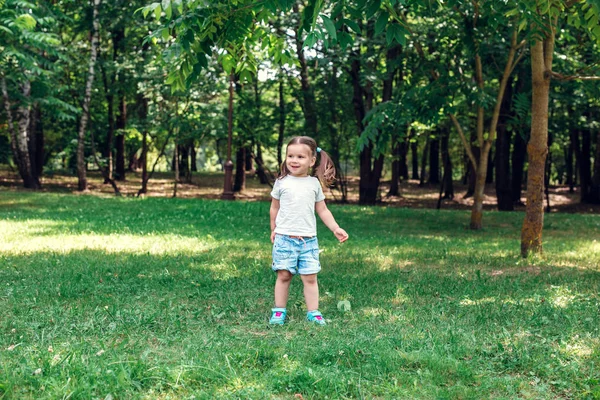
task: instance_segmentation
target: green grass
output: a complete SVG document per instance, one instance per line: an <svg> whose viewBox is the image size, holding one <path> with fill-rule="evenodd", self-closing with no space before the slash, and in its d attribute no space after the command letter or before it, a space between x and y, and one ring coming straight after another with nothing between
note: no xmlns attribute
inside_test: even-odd
<svg viewBox="0 0 600 400"><path fill-rule="evenodd" d="M290 322L282 327L267 327L275 277L270 268L268 204L149 198L141 199L26 193L1 190L0 201L0 399L115 398L179 399L254 398L292 399L296 393L307 399L371 398L474 399L600 398L599 295L600 215L546 215L544 258L519 259L521 213L484 213L484 231L468 231L469 212L329 206L352 238L341 246L323 225L319 225L323 270L320 276L321 308L330 325L320 328L306 324L301 281L293 280L289 306ZM347 313L336 309L339 300L349 300L353 309Z"/></svg>

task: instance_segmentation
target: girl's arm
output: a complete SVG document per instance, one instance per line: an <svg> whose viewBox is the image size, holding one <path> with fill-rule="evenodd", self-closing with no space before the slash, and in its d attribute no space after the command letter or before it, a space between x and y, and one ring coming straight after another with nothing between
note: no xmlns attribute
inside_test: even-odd
<svg viewBox="0 0 600 400"><path fill-rule="evenodd" d="M340 226L336 223L335 219L332 214L327 207L324 200L319 202L315 203L315 209L317 213L323 222L334 234L339 241L343 242L347 240L349 236L344 229L340 228Z"/></svg>
<svg viewBox="0 0 600 400"><path fill-rule="evenodd" d="M280 201L272 197L272 201L270 209L270 221L271 233L270 238L272 243L274 242L275 234L276 222L276 218L279 211L280 205Z"/></svg>

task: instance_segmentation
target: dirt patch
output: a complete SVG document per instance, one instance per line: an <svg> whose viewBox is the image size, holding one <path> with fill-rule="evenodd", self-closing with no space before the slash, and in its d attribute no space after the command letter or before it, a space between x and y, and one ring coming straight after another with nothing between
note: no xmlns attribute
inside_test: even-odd
<svg viewBox="0 0 600 400"><path fill-rule="evenodd" d="M402 181L400 185L401 196L387 197L390 181L382 181L380 188L380 200L378 204L386 206L436 209L439 195L439 186L430 184L419 186L419 182L415 180ZM219 173L196 173L189 182L181 181L177 187L177 198L196 198L219 199L223 190L223 175ZM579 195L577 188L572 192L566 186L550 186L548 195L551 212L584 213L600 213L600 205L580 204ZM55 174L51 176L43 176L41 192L48 192L82 194L77 191L77 176ZM247 201L270 201L270 186L259 182L258 178L249 172L245 189L236 194L236 198ZM149 181L147 197L172 197L174 190L173 173L158 173ZM441 209L455 209L470 210L473 203L473 197L465 198L467 186L455 182L455 195L453 199L444 199L441 203ZM108 196L115 195L112 187L105 183L98 172L88 172L89 191L84 194ZM128 172L126 180L117 182L118 187L124 196L136 196L141 184L141 174L137 172ZM12 190L22 190L22 181L15 172L0 168L0 186ZM485 210L497 210L497 204L494 185L490 184L486 188L483 206ZM349 177L347 203L358 204L358 177ZM333 189L326 192L329 203L340 203L342 199L340 190ZM520 205L515 206L516 211L525 211L525 192L523 192Z"/></svg>

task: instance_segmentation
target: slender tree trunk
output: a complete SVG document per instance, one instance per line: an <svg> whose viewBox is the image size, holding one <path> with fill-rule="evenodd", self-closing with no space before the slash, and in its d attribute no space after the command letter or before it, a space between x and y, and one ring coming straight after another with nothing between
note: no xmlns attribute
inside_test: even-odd
<svg viewBox="0 0 600 400"><path fill-rule="evenodd" d="M574 193L575 179L575 172L573 166L574 157L574 153L573 130L571 130L569 138L569 143L568 147L564 149L565 156L566 172L566 183L569 187L569 193Z"/></svg>
<svg viewBox="0 0 600 400"><path fill-rule="evenodd" d="M113 146L115 134L114 97L113 92L109 84L106 72L103 67L102 73L105 91L105 96L107 104L107 118L108 126L106 142L106 146L103 155L106 159L109 179L113 179ZM114 75L111 82L115 82Z"/></svg>
<svg viewBox="0 0 600 400"><path fill-rule="evenodd" d="M428 183L435 184L440 184L439 168L440 170L439 161L440 154L439 147L440 144L438 134L437 132L436 135L430 142L429 155L429 166L430 164Z"/></svg>
<svg viewBox="0 0 600 400"><path fill-rule="evenodd" d="M416 141L414 141L410 143L411 156L412 178L414 180L419 180L419 166L418 149Z"/></svg>
<svg viewBox="0 0 600 400"><path fill-rule="evenodd" d="M30 122L30 105L24 105L17 108L17 124L16 128L13 118L10 99L6 83L5 77L2 75L1 83L3 96L9 131L11 147L14 159L25 188L36 189L40 188L39 180L35 178L32 168L30 158L28 141ZM26 79L21 88L24 99L30 99L31 83Z"/></svg>
<svg viewBox="0 0 600 400"><path fill-rule="evenodd" d="M387 50L386 57L386 75L383 84L382 103L391 100L393 92L393 83L398 70L398 65L397 60L401 52L401 46L395 46ZM395 137L392 144L392 153L394 158L392 162L392 177L390 185L390 189L387 196L399 196L400 194L399 188L400 176L400 157L401 147L400 143L403 138Z"/></svg>
<svg viewBox="0 0 600 400"><path fill-rule="evenodd" d="M580 187L580 199L581 203L590 203L590 189L592 180L591 177L591 134L590 129L586 128L581 131L581 147L578 153L579 165Z"/></svg>
<svg viewBox="0 0 600 400"><path fill-rule="evenodd" d="M119 101L119 112L117 116L116 123L117 134L115 138L116 157L115 160L115 172L114 170L115 179L122 181L126 180L125 155L125 131L127 120L127 106L125 96L121 94Z"/></svg>
<svg viewBox="0 0 600 400"><path fill-rule="evenodd" d="M141 158L142 166L142 186L140 190L138 195L147 193L148 172L147 167L148 140L147 142L148 132L145 128L143 132L142 143L142 154Z"/></svg>
<svg viewBox="0 0 600 400"><path fill-rule="evenodd" d="M282 153L283 149L283 142L285 131L285 126L286 114L285 107L284 88L284 84L283 79L280 79L279 84L279 125L277 147L277 153L278 169L280 170L283 163Z"/></svg>
<svg viewBox="0 0 600 400"><path fill-rule="evenodd" d="M44 139L42 115L40 106L37 102L32 111L32 118L30 119L29 138L29 154L31 162L31 167L33 179L39 183L42 174L45 160L44 147Z"/></svg>
<svg viewBox="0 0 600 400"><path fill-rule="evenodd" d="M443 180L442 184L444 189L443 199L454 199L453 174L453 170L452 163L449 150L449 137L450 133L448 129L445 129L442 136L441 141L441 154L444 171Z"/></svg>
<svg viewBox="0 0 600 400"><path fill-rule="evenodd" d="M507 85L507 90L501 105L499 122L497 130L496 147L495 167L496 175L496 192L498 208L501 211L514 211L514 204L512 196L512 189L510 175L510 153L511 133L507 128L507 121L510 116L510 111L512 100L512 82Z"/></svg>
<svg viewBox="0 0 600 400"><path fill-rule="evenodd" d="M85 132L87 123L89 116L89 107L91 100L91 95L95 71L95 66L97 55L99 36L98 10L100 5L100 0L94 0L93 11L93 25L91 39L91 53L89 63L88 73L83 104L83 112L81 117L78 135L77 156L78 190L85 191L88 189L85 155Z"/></svg>
<svg viewBox="0 0 600 400"><path fill-rule="evenodd" d="M377 200L379 184L383 166L384 157L382 155L372 161L373 145L369 144L363 148L359 155L360 165L359 200L359 204L375 204ZM363 94L364 90L360 82L360 60L359 55L354 53L350 73L352 79L353 89L353 103L358 134L361 135L364 129L363 120L366 114L365 100L363 98ZM367 97L367 103L371 100Z"/></svg>
<svg viewBox="0 0 600 400"><path fill-rule="evenodd" d="M190 140L190 156L191 172L198 172L197 163L197 149L195 148L195 144L196 144L194 140Z"/></svg>
<svg viewBox="0 0 600 400"><path fill-rule="evenodd" d="M531 136L527 146L529 161L527 184L527 198L526 213L521 232L521 256L526 257L531 253L542 253L542 235L544 215L544 181L545 163L548 150L548 116L550 81L550 77L545 73L552 70L552 66L554 46L554 24L550 28L549 36L543 40L535 39L531 47L532 83L532 101Z"/></svg>
<svg viewBox="0 0 600 400"><path fill-rule="evenodd" d="M269 178L265 169L263 158L262 150L262 146L259 141L255 144L257 148L256 159L257 166L256 173L258 176L261 184L269 184L270 182Z"/></svg>
<svg viewBox="0 0 600 400"><path fill-rule="evenodd" d="M523 183L524 167L527 153L526 140L520 132L516 132L514 136L513 147L513 152L511 158L511 182L513 203L516 205L522 205L521 198Z"/></svg>
<svg viewBox="0 0 600 400"><path fill-rule="evenodd" d="M392 175L390 184L390 188L386 196L387 197L400 196L399 186L400 176L401 162L400 158L401 148L401 143L396 139L393 143L392 155L393 157L391 168L391 173Z"/></svg>
<svg viewBox="0 0 600 400"><path fill-rule="evenodd" d="M598 130L596 134L596 144L594 160L593 169L593 174L590 191L590 203L596 204L600 204L600 130Z"/></svg>
<svg viewBox="0 0 600 400"><path fill-rule="evenodd" d="M178 185L180 178L179 161L178 163L179 157L179 151L178 153L179 146L177 137L177 133L174 139L174 153L173 158L174 180L174 186L172 198L176 198L178 194ZM177 129L179 128L174 128Z"/></svg>
<svg viewBox="0 0 600 400"><path fill-rule="evenodd" d="M234 192L240 192L245 190L245 185L246 181L245 177L246 153L246 146L240 146L236 153L236 160L235 164L236 170L233 189Z"/></svg>
<svg viewBox="0 0 600 400"><path fill-rule="evenodd" d="M308 66L303 49L304 45L301 26L302 22L302 18L299 18L299 24L296 28L295 33L295 40L297 55L300 66L300 78L303 109L305 120L305 126L309 136L316 137L318 129L317 120L316 102L314 92L311 86L308 71ZM293 9L296 14L300 16L299 8L296 2Z"/></svg>
<svg viewBox="0 0 600 400"><path fill-rule="evenodd" d="M420 179L419 186L424 186L426 177L427 156L429 152L430 140L429 136L427 136L425 146L423 150L421 161L421 166Z"/></svg>

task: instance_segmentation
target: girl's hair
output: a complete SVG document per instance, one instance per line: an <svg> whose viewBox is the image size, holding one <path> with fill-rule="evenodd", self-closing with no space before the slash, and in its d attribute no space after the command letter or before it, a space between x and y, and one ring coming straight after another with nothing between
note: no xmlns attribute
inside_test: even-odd
<svg viewBox="0 0 600 400"><path fill-rule="evenodd" d="M318 178L322 185L328 187L335 179L336 170L333 162L330 156L323 150L317 147L316 141L310 137L306 136L296 136L289 141L286 147L286 154L287 152L287 146L294 144L304 144L308 146L312 152L312 156L317 157L317 162L313 168L312 175ZM290 173L288 169L285 160L281 167L281 173L279 178L282 178L286 176Z"/></svg>

